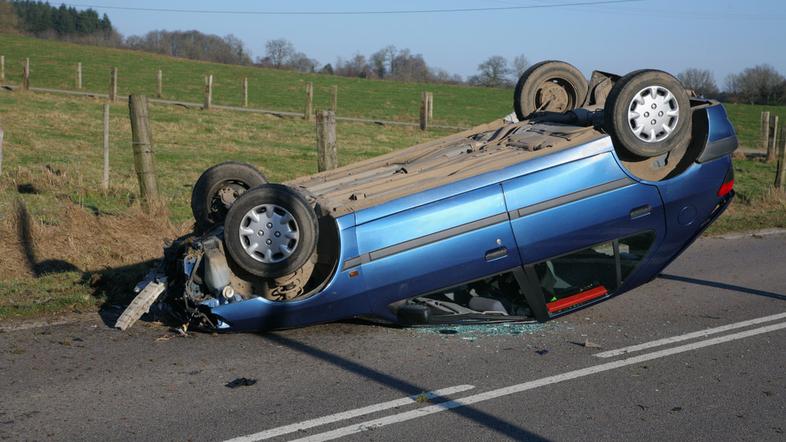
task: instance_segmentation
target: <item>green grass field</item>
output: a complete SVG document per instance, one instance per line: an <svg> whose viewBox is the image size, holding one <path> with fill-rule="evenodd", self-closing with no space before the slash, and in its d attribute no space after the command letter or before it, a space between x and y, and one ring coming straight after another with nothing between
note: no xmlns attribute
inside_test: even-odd
<svg viewBox="0 0 786 442"><path fill-rule="evenodd" d="M31 65L31 85L41 87L75 89L76 63L82 62L84 91L107 93L109 87L111 67L116 66L118 70L119 95L138 94L154 95L156 90L156 70L163 70L164 98L184 101L203 102L204 75L214 75L214 104L240 105L242 98L242 78L249 77L249 107L275 110L302 112L305 106L305 82L314 82L314 108L325 108L329 106L331 85L338 85L338 115L417 122L421 92L428 90L434 93L434 124L469 126L482 123L509 113L511 108L510 90L446 85L410 83L359 79L317 74L303 74L285 71L202 62L161 56L143 52L102 48L0 34L0 54L6 57L6 78L8 82L21 83L23 61L29 56Z"/></svg>
<svg viewBox="0 0 786 442"><path fill-rule="evenodd" d="M5 131L3 174L0 178L0 320L93 309L97 304L126 302L132 284L145 273L147 261L160 256L162 242L188 230L191 217L189 205L191 186L201 172L210 165L232 159L255 164L274 182L316 172L314 124L302 120L239 112L186 109L175 106L152 105L150 110L159 185L166 207L152 215L143 213L137 200L138 189L133 170L128 111L124 100L112 106L110 123L111 185L108 191L100 190L103 101L91 98L0 90L0 125ZM446 125L466 125L488 121L508 113L511 91L507 90L373 81L202 63L145 54L0 35L0 53L6 56L7 78L13 82L20 74L19 58L31 56L34 86L73 88L73 64L82 60L87 90L102 91L108 86L109 66L120 66L121 92L153 92L156 68L181 75L182 83L174 83L170 73L166 89L168 98L199 101L202 73L212 72L217 78L216 101L238 104L239 86L231 96L219 86L238 84L241 77L248 75L252 85L251 105L279 110L301 110L303 81L314 81L317 86L317 103L325 104L330 84L340 85L339 114L414 121L421 89L435 92L435 118ZM786 226L786 196L771 189L775 165L756 160L735 161L737 200L712 228L711 233ZM340 164L347 164L448 134L445 130L423 132L412 127L340 122L337 131ZM756 146L760 106L731 105L726 106L744 144ZM785 108L774 108L784 118Z"/></svg>

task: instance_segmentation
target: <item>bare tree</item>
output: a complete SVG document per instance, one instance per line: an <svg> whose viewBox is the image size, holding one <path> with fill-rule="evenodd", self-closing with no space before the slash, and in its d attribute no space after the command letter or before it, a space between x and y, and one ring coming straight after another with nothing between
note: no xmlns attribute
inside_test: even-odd
<svg viewBox="0 0 786 442"><path fill-rule="evenodd" d="M529 66L529 62L525 55L521 54L514 58L512 63L513 65L513 72L517 79L524 73Z"/></svg>
<svg viewBox="0 0 786 442"><path fill-rule="evenodd" d="M335 73L342 76L366 78L370 76L371 68L368 64L365 56L361 54L357 54L347 61L343 61L340 57L336 63Z"/></svg>
<svg viewBox="0 0 786 442"><path fill-rule="evenodd" d="M301 72L305 72L307 73L314 72L318 64L318 61L310 58L305 54L301 52L296 52L290 56L285 65L287 68Z"/></svg>
<svg viewBox="0 0 786 442"><path fill-rule="evenodd" d="M266 56L269 60L272 67L279 69L283 67L296 52L293 44L285 39L274 39L266 42Z"/></svg>
<svg viewBox="0 0 786 442"><path fill-rule="evenodd" d="M490 57L478 66L479 74L471 79L479 85L490 87L498 87L510 85L507 77L511 71L505 58L498 55Z"/></svg>
<svg viewBox="0 0 786 442"><path fill-rule="evenodd" d="M745 102L752 104L782 104L786 98L786 78L771 66L766 64L762 64L751 68L744 69L741 73L729 75L726 80L726 90L732 99Z"/></svg>
<svg viewBox="0 0 786 442"><path fill-rule="evenodd" d="M706 69L690 68L676 75L678 78L687 89L691 89L698 95L704 97L717 97L719 94L719 90L713 76L712 72Z"/></svg>

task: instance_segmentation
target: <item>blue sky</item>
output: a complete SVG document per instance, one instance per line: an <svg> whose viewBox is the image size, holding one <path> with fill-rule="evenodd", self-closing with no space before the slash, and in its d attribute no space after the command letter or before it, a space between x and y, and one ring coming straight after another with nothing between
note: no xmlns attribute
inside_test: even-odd
<svg viewBox="0 0 786 442"><path fill-rule="evenodd" d="M659 68L675 73L689 67L702 67L712 70L720 86L727 74L756 64L768 63L786 75L786 2L779 0L660 0L651 0L613 5L477 12L377 15L278 16L243 14L210 14L112 10L95 6L129 6L147 8L174 8L208 10L272 11L338 11L506 7L570 2L575 0L537 1L515 0L401 0L394 2L377 2L353 0L315 1L222 0L82 0L108 15L123 35L140 34L154 29L183 30L192 29L221 35L232 34L242 39L255 56L264 55L264 41L283 37L293 42L298 49L323 63L334 62L338 56L347 58L358 52L367 55L388 44L423 54L429 64L466 77L475 73L477 65L490 55L501 55L511 59L519 54L525 54L531 63L546 59L560 59L572 63L587 74L594 68L622 74L638 68Z"/></svg>

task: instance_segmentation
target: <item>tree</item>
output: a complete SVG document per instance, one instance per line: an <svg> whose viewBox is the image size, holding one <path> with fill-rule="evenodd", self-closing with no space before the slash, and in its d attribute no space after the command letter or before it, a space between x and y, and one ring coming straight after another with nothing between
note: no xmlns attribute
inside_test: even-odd
<svg viewBox="0 0 786 442"><path fill-rule="evenodd" d="M522 54L517 56L513 60L513 73L515 74L516 78L514 81L518 79L526 70L529 66L529 62L525 55Z"/></svg>
<svg viewBox="0 0 786 442"><path fill-rule="evenodd" d="M374 75L378 78L383 79L391 73L393 60L397 54L397 50L395 46L389 45L370 55L370 65Z"/></svg>
<svg viewBox="0 0 786 442"><path fill-rule="evenodd" d="M287 68L301 72L309 73L314 72L317 65L318 65L318 61L310 58L305 54L301 52L296 52L287 60L286 65Z"/></svg>
<svg viewBox="0 0 786 442"><path fill-rule="evenodd" d="M678 78L682 83L685 88L693 90L698 95L704 97L717 97L719 93L713 74L707 69L689 68L677 75Z"/></svg>
<svg viewBox="0 0 786 442"><path fill-rule="evenodd" d="M407 48L398 52L393 58L391 62L390 73L391 78L401 81L412 81L425 82L429 80L430 73L427 65L421 54L417 54L413 55Z"/></svg>
<svg viewBox="0 0 786 442"><path fill-rule="evenodd" d="M726 80L726 90L733 100L745 102L752 104L782 104L786 99L786 78L771 66L767 64L764 64L749 68L744 69L741 73L729 75Z"/></svg>
<svg viewBox="0 0 786 442"><path fill-rule="evenodd" d="M336 63L335 74L343 76L365 78L370 77L371 69L366 60L365 56L361 54L357 54L347 61L343 61L340 57Z"/></svg>
<svg viewBox="0 0 786 442"><path fill-rule="evenodd" d="M276 39L267 41L265 46L266 48L266 55L273 67L279 69L284 66L287 62L296 52L293 44L285 39Z"/></svg>
<svg viewBox="0 0 786 442"><path fill-rule="evenodd" d="M500 87L509 85L509 82L507 78L511 71L505 58L498 55L490 57L478 66L478 75L472 78L477 84L488 87Z"/></svg>
<svg viewBox="0 0 786 442"><path fill-rule="evenodd" d="M334 75L334 71L333 66L329 63L325 65L320 69L319 73L329 75Z"/></svg>
<svg viewBox="0 0 786 442"><path fill-rule="evenodd" d="M231 64L251 64L251 59L241 40L231 35L220 37L216 35L204 34L196 30L188 31L168 31L161 30L149 32L143 36L131 36L126 39L126 46L130 48L177 57Z"/></svg>
<svg viewBox="0 0 786 442"><path fill-rule="evenodd" d="M19 30L18 20L12 4L9 2L4 0L0 0L0 29L7 31L11 31L15 32Z"/></svg>

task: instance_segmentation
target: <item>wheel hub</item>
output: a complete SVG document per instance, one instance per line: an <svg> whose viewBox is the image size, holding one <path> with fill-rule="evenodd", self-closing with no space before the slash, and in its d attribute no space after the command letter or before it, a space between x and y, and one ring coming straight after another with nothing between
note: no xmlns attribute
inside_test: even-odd
<svg viewBox="0 0 786 442"><path fill-rule="evenodd" d="M679 120L679 105L675 96L667 88L660 86L650 86L641 90L634 96L629 105L628 118L630 128L636 137L645 142L651 143L663 141L669 137L676 127Z"/></svg>
<svg viewBox="0 0 786 442"><path fill-rule="evenodd" d="M537 111L565 112L568 108L571 100L567 90L562 85L550 80L544 82L538 90L536 98Z"/></svg>
<svg viewBox="0 0 786 442"><path fill-rule="evenodd" d="M240 224L239 235L244 251L252 258L262 263L271 264L281 262L293 254L299 243L299 231L297 223L289 211L275 204L263 204L253 208L245 214Z"/></svg>

